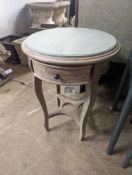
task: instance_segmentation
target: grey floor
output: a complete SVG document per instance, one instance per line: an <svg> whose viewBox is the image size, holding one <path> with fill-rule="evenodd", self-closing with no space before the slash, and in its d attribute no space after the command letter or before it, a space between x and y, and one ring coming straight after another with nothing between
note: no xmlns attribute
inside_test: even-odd
<svg viewBox="0 0 132 175"><path fill-rule="evenodd" d="M13 79L0 88L0 175L77 175L132 175L132 166L131 166L125 170L120 167L120 163L124 158L127 152L132 146L132 127L128 122L125 127L118 142L116 149L116 153L112 156L107 156L105 152L112 129L119 115L118 111L114 112L109 109L113 100L113 93L117 93L111 89L111 86L101 85L98 89L97 101L93 111L93 115L89 122L87 129L86 141L82 142L79 142L78 137L79 133L79 129L75 122L65 116L59 116L50 120L51 131L47 134L43 127L43 114L39 104L35 96L32 86L32 76L28 68L21 65L17 66L13 66L14 74ZM56 107L55 86L47 83L43 86L48 104L48 110L53 111Z"/></svg>

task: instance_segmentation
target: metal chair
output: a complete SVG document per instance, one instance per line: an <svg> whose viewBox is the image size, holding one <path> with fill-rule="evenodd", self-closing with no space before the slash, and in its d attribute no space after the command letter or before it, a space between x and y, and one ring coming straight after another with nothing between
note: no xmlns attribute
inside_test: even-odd
<svg viewBox="0 0 132 175"><path fill-rule="evenodd" d="M121 113L114 130L109 142L108 148L107 149L107 153L108 155L112 155L114 151L115 146L117 142L121 132L122 131L126 121L128 117L129 112L132 107L132 50L131 50L129 55L128 62L125 69L120 85L116 96L115 101L113 105L113 109L115 109L118 103L121 92L123 88L124 83L128 75L129 75L129 87L127 95L125 102L121 111ZM129 162L132 157L132 151L130 151L127 156L127 158L123 161L122 166L122 167L126 168Z"/></svg>
<svg viewBox="0 0 132 175"><path fill-rule="evenodd" d="M127 167L129 163L132 158L132 151L129 151L126 158L122 163L122 167L124 168L128 168Z"/></svg>

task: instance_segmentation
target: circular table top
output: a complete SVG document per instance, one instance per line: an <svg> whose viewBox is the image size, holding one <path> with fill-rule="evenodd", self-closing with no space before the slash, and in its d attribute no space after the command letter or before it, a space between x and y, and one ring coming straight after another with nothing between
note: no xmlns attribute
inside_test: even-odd
<svg viewBox="0 0 132 175"><path fill-rule="evenodd" d="M81 28L56 28L54 29L50 29L38 32L31 35L24 41L24 46L23 48L24 52L28 55L26 50L24 49L25 47L30 51L41 56L41 61L44 61L46 57L50 59L54 62L57 58L63 62L69 62L69 64L74 60L70 58L74 58L76 62L77 58L82 59L88 57L93 57L111 52L113 49L117 47L118 43L115 37L105 32L93 29Z"/></svg>

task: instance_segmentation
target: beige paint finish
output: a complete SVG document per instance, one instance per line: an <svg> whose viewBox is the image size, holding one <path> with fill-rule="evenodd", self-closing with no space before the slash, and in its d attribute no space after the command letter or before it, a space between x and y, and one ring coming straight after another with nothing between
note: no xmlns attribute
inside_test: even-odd
<svg viewBox="0 0 132 175"><path fill-rule="evenodd" d="M22 45L22 49L29 59L29 65L31 70L33 74L34 85L34 89L37 97L43 110L44 116L44 125L46 130L50 132L49 123L49 119L56 116L65 114L69 116L74 119L73 116L77 116L77 120L75 119L80 128L80 132L79 139L84 141L85 137L86 125L87 119L91 117L92 109L95 103L96 99L96 93L98 85L99 80L102 74L107 70L108 66L108 60L114 55L118 53L120 49L120 45L115 38L107 33L100 31L83 28L57 28L43 31L36 33L30 36L24 41ZM77 104L71 100L71 102L66 102L66 100L62 100L63 96L60 92L56 94L60 101L62 101L61 105L58 105L58 109L55 113L51 114L47 109L45 98L42 89L42 80L55 83L57 85L67 85L65 86L73 85L77 85L86 84L86 89L85 96L82 101ZM69 113L63 108L69 104L74 107L73 112ZM83 108L80 115L79 108L81 104L83 104ZM89 86L90 92L89 94L88 88ZM37 59L42 61L36 61Z"/></svg>

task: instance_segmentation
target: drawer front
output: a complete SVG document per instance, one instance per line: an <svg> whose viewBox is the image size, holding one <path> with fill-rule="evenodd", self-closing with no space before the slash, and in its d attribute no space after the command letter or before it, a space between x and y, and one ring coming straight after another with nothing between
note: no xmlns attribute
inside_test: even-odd
<svg viewBox="0 0 132 175"><path fill-rule="evenodd" d="M35 76L43 80L54 83L59 84L64 84L62 85L68 84L70 85L85 84L89 82L91 78L91 71L92 65L87 66L75 67L71 67L55 66L44 64L40 62L32 60L32 69L34 76Z"/></svg>

